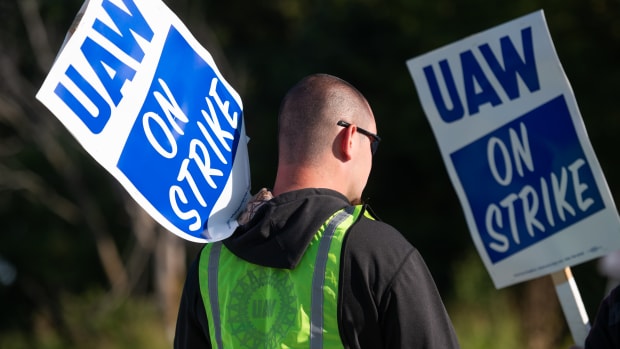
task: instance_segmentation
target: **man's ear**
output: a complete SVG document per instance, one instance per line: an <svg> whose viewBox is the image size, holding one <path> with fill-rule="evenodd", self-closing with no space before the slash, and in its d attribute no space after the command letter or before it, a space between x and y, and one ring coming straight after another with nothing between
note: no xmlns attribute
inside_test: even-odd
<svg viewBox="0 0 620 349"><path fill-rule="evenodd" d="M355 124L345 128L341 131L340 138L340 150L343 157L345 161L351 160L353 154L354 138L353 138L355 131Z"/></svg>

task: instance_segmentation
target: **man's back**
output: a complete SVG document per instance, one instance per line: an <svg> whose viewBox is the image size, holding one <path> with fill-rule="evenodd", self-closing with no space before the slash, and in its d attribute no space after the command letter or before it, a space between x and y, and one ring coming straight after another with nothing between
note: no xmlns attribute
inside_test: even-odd
<svg viewBox="0 0 620 349"><path fill-rule="evenodd" d="M365 217L366 211L351 226L344 239L341 256L333 256L340 259L339 288L337 300L338 329L345 348L375 348L379 347L400 348L458 348L458 343L453 329L430 274L417 250L394 229L382 222ZM333 213L349 205L342 195L330 190L307 189L283 194L271 200L261 207L251 221L222 244L243 260L263 267L289 270L297 268L313 239L314 235ZM194 288L193 302L185 298L182 303L204 309L199 289ZM259 292L259 282L255 282L256 288L243 288L243 299L256 299L252 292ZM194 319L189 322L206 323L204 312L196 312L200 320ZM199 273L196 267L189 275L197 278ZM180 324L188 313L181 311ZM310 279L305 283L310 286Z"/></svg>

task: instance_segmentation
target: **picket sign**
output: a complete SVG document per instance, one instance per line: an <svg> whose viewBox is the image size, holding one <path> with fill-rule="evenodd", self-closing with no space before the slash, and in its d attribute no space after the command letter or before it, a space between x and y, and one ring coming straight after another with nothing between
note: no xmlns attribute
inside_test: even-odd
<svg viewBox="0 0 620 349"><path fill-rule="evenodd" d="M137 203L159 223L174 234L193 242L211 242L227 238L238 225L236 220L250 196L250 174L241 98L221 74L209 52L200 45L174 13L161 0L86 0L80 10L52 67L36 96L64 125L91 156L119 181Z"/></svg>
<svg viewBox="0 0 620 349"><path fill-rule="evenodd" d="M473 241L496 287L500 288L545 275L551 275L575 342L582 345L589 325L570 267L607 254L620 248L620 220L610 192L589 140L571 87L559 61L546 24L543 11L539 10L430 52L408 60L407 65L425 113L434 133L450 178L460 200Z"/></svg>

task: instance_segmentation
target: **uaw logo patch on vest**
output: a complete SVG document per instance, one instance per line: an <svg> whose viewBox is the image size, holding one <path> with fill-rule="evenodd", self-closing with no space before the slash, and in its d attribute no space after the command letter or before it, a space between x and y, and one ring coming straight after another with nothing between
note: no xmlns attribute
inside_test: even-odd
<svg viewBox="0 0 620 349"><path fill-rule="evenodd" d="M231 294L231 299L227 309L230 316L230 322L231 328L240 345L246 348L275 348L283 341L289 330L295 326L297 311L295 307L297 297L294 291L294 286L287 270L259 269L249 270L237 283Z"/></svg>

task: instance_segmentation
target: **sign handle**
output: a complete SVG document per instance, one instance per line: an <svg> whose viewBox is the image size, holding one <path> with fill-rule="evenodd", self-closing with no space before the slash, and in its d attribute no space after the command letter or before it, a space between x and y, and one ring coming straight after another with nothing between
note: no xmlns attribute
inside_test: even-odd
<svg viewBox="0 0 620 349"><path fill-rule="evenodd" d="M589 319L574 278L571 271L570 267L565 267L564 269L551 274L552 279L568 325L570 329L573 339L576 345L583 347L585 343L585 339L590 329Z"/></svg>

